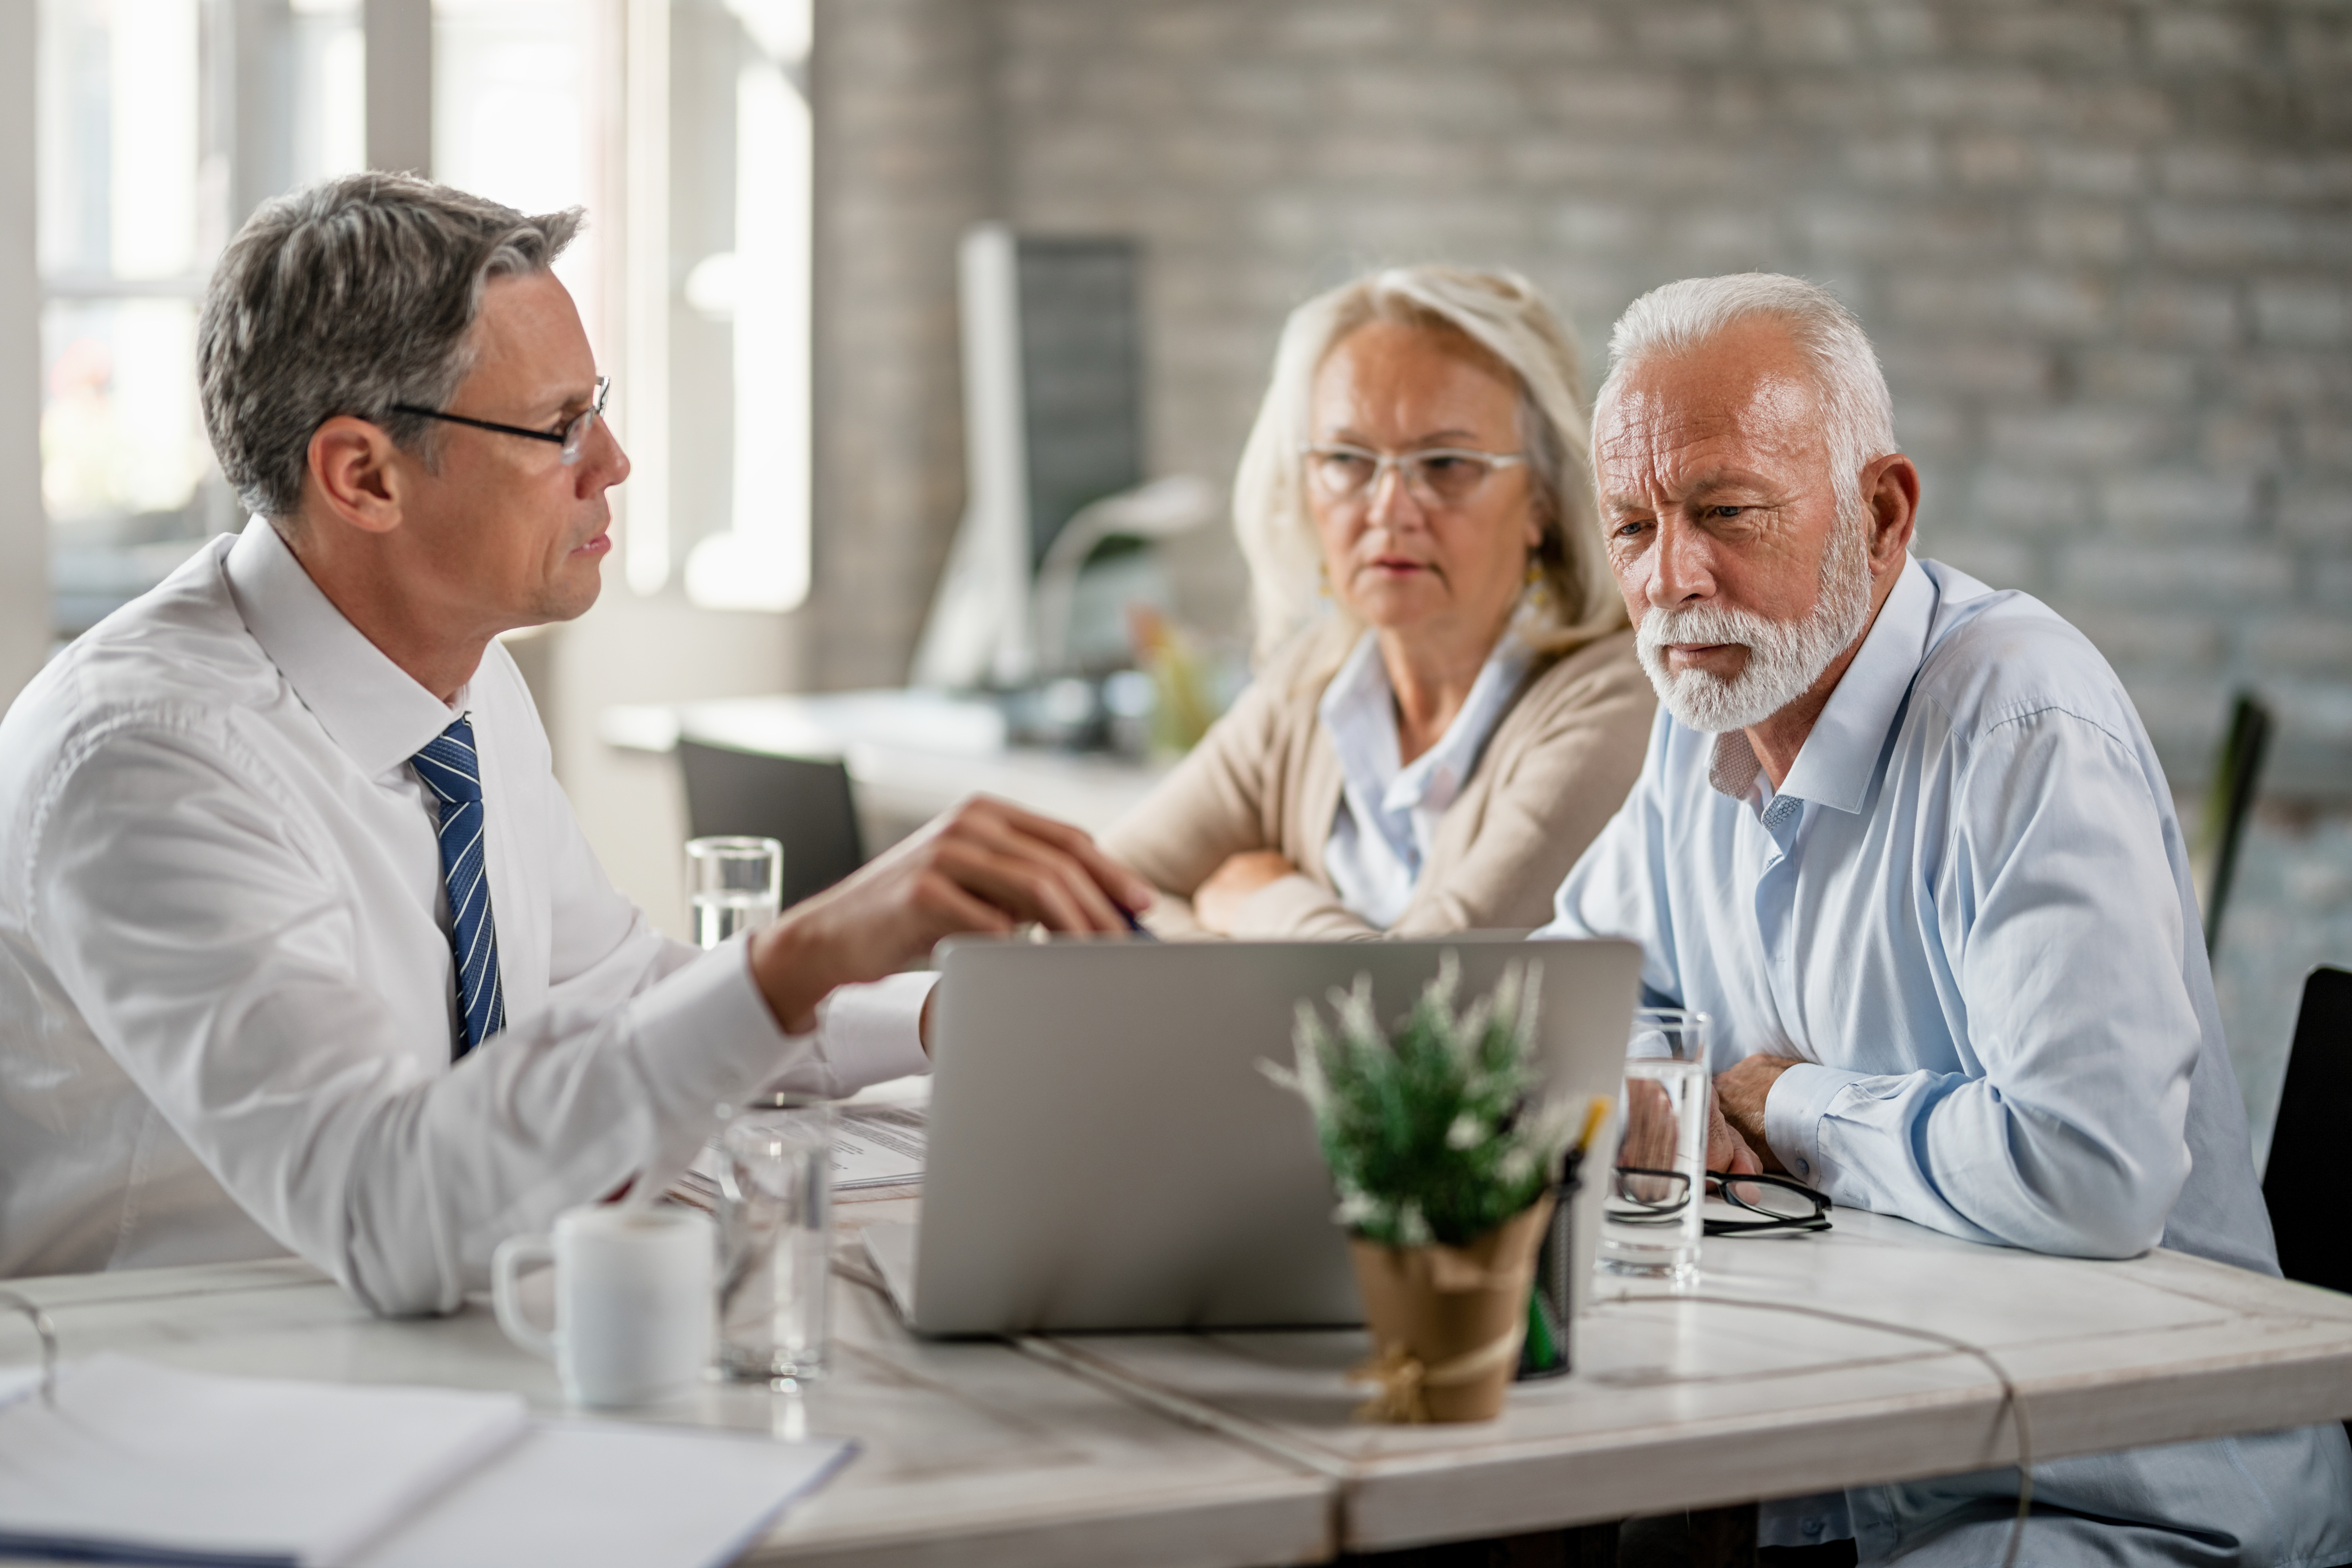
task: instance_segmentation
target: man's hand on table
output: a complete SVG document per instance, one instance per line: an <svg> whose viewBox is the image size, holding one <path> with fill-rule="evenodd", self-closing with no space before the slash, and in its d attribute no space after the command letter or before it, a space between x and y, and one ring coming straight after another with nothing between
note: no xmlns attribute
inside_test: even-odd
<svg viewBox="0 0 2352 1568"><path fill-rule="evenodd" d="M1759 1163L1746 1168L1784 1173L1784 1168L1772 1152L1765 1132L1765 1108L1771 1088L1782 1072L1800 1064L1799 1058L1757 1054L1748 1057L1716 1077L1709 1162L1711 1168L1738 1170L1738 1165L1715 1165L1714 1151L1717 1137L1728 1136Z"/></svg>
<svg viewBox="0 0 2352 1568"><path fill-rule="evenodd" d="M1250 896L1268 885L1296 873L1297 868L1276 850L1250 850L1232 855L1197 888L1192 900L1195 917L1201 927L1223 935L1232 935L1238 921L1240 905Z"/></svg>
<svg viewBox="0 0 2352 1568"><path fill-rule="evenodd" d="M1107 857L1083 830L992 799L975 796L952 808L838 885L795 906L751 941L751 959L755 981L781 1026L795 1034L812 1029L818 1002L836 985L879 979L924 956L943 938L965 932L1003 933L1031 921L1056 932L1125 935L1129 930L1125 911L1148 908L1154 894L1149 883Z"/></svg>

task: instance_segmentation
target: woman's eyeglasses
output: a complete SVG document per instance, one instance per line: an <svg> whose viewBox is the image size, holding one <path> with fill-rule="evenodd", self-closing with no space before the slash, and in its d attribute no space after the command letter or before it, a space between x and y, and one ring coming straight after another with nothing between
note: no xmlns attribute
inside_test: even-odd
<svg viewBox="0 0 2352 1568"><path fill-rule="evenodd" d="M404 404L392 406L394 412L560 445L562 464L571 467L578 462L586 437L602 415L610 392L610 377L598 377L592 405L569 420L560 431L535 429L446 413Z"/></svg>
<svg viewBox="0 0 2352 1568"><path fill-rule="evenodd" d="M1709 1191L1754 1218L1706 1218L1705 1234L1710 1236L1810 1232L1830 1229L1831 1198L1787 1176L1766 1173L1738 1174L1710 1170L1706 1174ZM1680 1172L1636 1167L1618 1167L1610 1199L1613 1224L1670 1223L1680 1215L1688 1200L1688 1178Z"/></svg>
<svg viewBox="0 0 2352 1568"><path fill-rule="evenodd" d="M1335 502L1360 501L1376 492L1388 471L1396 469L1410 494L1428 507L1458 505L1473 497L1496 469L1520 466L1527 460L1523 453L1492 453L1468 448L1425 448L1402 453L1383 453L1346 444L1308 445L1301 448L1310 482L1318 492Z"/></svg>

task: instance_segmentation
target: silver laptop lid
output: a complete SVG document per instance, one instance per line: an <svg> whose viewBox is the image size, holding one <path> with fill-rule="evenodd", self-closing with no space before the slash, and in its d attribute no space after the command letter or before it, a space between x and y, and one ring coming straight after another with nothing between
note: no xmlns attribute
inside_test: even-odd
<svg viewBox="0 0 2352 1568"><path fill-rule="evenodd" d="M1354 1323L1360 1315L1329 1182L1304 1103L1266 1080L1259 1061L1289 1062L1296 1005L1370 975L1383 1021L1406 1014L1449 950L1459 954L1464 998L1486 994L1512 963L1541 968L1541 1037L1548 1086L1562 1092L1615 1095L1639 977L1639 949L1616 942L1522 942L1502 934L1467 933L1440 941L1365 942L953 942L942 949L927 1167L915 1271L913 1326L934 1335L1104 1329L1160 1329Z"/></svg>

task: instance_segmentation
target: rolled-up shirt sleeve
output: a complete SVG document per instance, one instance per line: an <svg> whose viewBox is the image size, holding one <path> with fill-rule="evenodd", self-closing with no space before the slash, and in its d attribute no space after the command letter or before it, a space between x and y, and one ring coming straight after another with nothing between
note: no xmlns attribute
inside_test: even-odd
<svg viewBox="0 0 2352 1568"><path fill-rule="evenodd" d="M452 1068L446 1041L405 1038L365 980L349 900L280 784L226 727L160 723L120 727L94 740L57 775L25 866L26 902L58 981L108 1053L232 1197L278 1242L331 1272L369 1308L386 1313L450 1310L482 1280L495 1245L633 1179L682 1166L710 1126L714 1108L817 1053L817 1040L782 1033L753 983L740 945L701 955L649 933L635 912L600 914L601 958Z"/></svg>
<svg viewBox="0 0 2352 1568"><path fill-rule="evenodd" d="M2077 1256L2128 1257L2156 1245L2191 1168L2185 1126L2201 1029L2183 977L2183 944L2194 939L2164 851L2166 826L2132 751L2096 724L2053 708L2005 720L1977 741L1949 799L1948 837L1932 891L1952 1009L1966 1016L1966 1071L1864 1075L1810 1065L1785 1071L1767 1100L1768 1140L1786 1165L1843 1202L1905 1215L1966 1237Z"/></svg>

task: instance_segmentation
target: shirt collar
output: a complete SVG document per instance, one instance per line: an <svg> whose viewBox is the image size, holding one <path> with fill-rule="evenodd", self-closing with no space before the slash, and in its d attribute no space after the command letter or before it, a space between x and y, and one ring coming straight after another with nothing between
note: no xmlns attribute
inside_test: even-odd
<svg viewBox="0 0 2352 1568"><path fill-rule="evenodd" d="M1853 814L1861 810L1881 752L1925 655L1936 598L1934 585L1916 560L1907 557L1896 584L1808 736L1779 793Z"/></svg>
<svg viewBox="0 0 2352 1568"><path fill-rule="evenodd" d="M347 619L318 586L267 520L255 516L229 552L225 567L231 594L245 625L303 703L336 743L372 778L406 762L450 724L467 693L461 689L457 710L444 703L404 671Z"/></svg>
<svg viewBox="0 0 2352 1568"><path fill-rule="evenodd" d="M1462 707L1437 743L1409 765L1400 765L1391 687L1379 652L1377 633L1367 631L1327 688L1318 711L1340 759L1343 775L1364 795L1367 804L1391 813L1408 812L1425 803L1442 810L1469 776L1488 737L1516 695L1533 657L1533 651L1512 627L1506 631L1482 668Z"/></svg>

